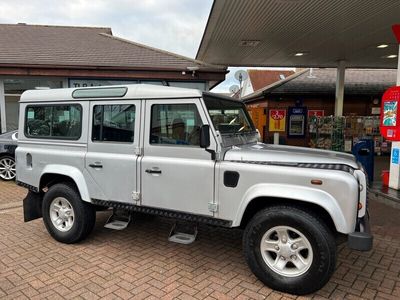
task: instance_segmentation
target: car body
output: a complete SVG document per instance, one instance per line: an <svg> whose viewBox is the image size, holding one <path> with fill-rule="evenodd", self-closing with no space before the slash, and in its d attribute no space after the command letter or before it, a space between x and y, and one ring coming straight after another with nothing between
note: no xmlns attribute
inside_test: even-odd
<svg viewBox="0 0 400 300"><path fill-rule="evenodd" d="M11 131L0 135L0 179L7 181L14 180L16 176L15 159L15 150L17 147L17 141L18 131Z"/></svg>
<svg viewBox="0 0 400 300"><path fill-rule="evenodd" d="M243 104L229 98L195 90L144 85L130 85L95 88L65 89L42 91L27 91L21 96L17 155L17 183L28 188L30 192L24 202L24 214L26 222L42 216L50 234L59 241L69 243L80 241L90 233L95 221L94 206L113 207L116 217L119 211L141 212L231 228L236 227L245 228L243 242L246 260L256 276L270 287L296 294L305 294L316 290L325 284L334 270L336 253L335 239L336 235L347 235L350 248L369 251L372 246L372 237L369 231L365 172L352 155L330 151L258 143L259 136Z"/></svg>

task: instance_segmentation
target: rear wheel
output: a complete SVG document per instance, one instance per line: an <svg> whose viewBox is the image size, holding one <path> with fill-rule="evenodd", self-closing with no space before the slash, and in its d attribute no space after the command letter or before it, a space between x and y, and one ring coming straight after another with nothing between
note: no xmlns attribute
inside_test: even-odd
<svg viewBox="0 0 400 300"><path fill-rule="evenodd" d="M69 244L79 242L88 236L94 227L96 215L95 208L90 204L82 201L78 192L72 185L62 183L53 185L49 188L48 192L44 195L43 200L42 211L44 223L48 231L53 238L60 242Z"/></svg>
<svg viewBox="0 0 400 300"><path fill-rule="evenodd" d="M314 292L324 286L331 276L334 270L336 261L336 248L334 236L327 226L317 217L312 214L295 207L283 206L276 206L262 210L256 214L246 227L243 238L244 253L249 267L258 278L267 285L276 290L294 294L302 295Z"/></svg>
<svg viewBox="0 0 400 300"><path fill-rule="evenodd" d="M16 176L16 168L15 159L11 156L7 156L2 156L0 159L0 178L3 180L7 181L14 180Z"/></svg>

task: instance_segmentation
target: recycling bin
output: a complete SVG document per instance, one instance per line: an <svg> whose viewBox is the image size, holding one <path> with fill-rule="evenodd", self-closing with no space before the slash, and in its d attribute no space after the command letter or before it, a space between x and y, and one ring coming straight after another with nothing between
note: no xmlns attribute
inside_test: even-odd
<svg viewBox="0 0 400 300"><path fill-rule="evenodd" d="M358 162L360 162L363 166L368 176L369 183L373 181L374 171L374 141L370 139L361 139L360 141L356 143L353 147L352 152L355 156Z"/></svg>

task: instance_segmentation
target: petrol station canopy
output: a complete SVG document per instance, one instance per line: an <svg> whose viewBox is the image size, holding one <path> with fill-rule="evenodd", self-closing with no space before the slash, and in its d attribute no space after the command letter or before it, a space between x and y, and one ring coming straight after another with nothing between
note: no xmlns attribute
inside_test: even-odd
<svg viewBox="0 0 400 300"><path fill-rule="evenodd" d="M208 63L231 66L282 67L337 67L339 61L345 61L346 68L397 68L398 44L392 30L392 25L400 23L400 0L332 0L326 1L316 0L215 0L207 24L196 58Z"/></svg>

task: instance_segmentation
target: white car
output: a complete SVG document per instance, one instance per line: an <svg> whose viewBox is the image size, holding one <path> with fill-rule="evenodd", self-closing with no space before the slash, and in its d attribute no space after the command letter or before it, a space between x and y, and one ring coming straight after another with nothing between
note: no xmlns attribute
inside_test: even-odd
<svg viewBox="0 0 400 300"><path fill-rule="evenodd" d="M17 183L31 190L24 202L25 222L42 217L49 233L57 240L64 243L75 243L84 239L93 230L97 207L113 207L114 214L105 226L120 230L128 225L132 212L141 212L185 221L191 230L181 230L179 223L171 232L170 240L187 243L196 239L196 222L231 228L240 227L244 229L243 240L244 254L250 268L259 279L272 288L293 294L306 294L318 290L328 281L335 269L336 257L336 237L347 236L349 248L366 251L372 248L372 237L369 231L366 194L367 186L365 174L352 155L329 151L258 143L259 136L242 102L195 90L145 85L105 87L25 91L20 99L19 138L17 152Z"/></svg>

